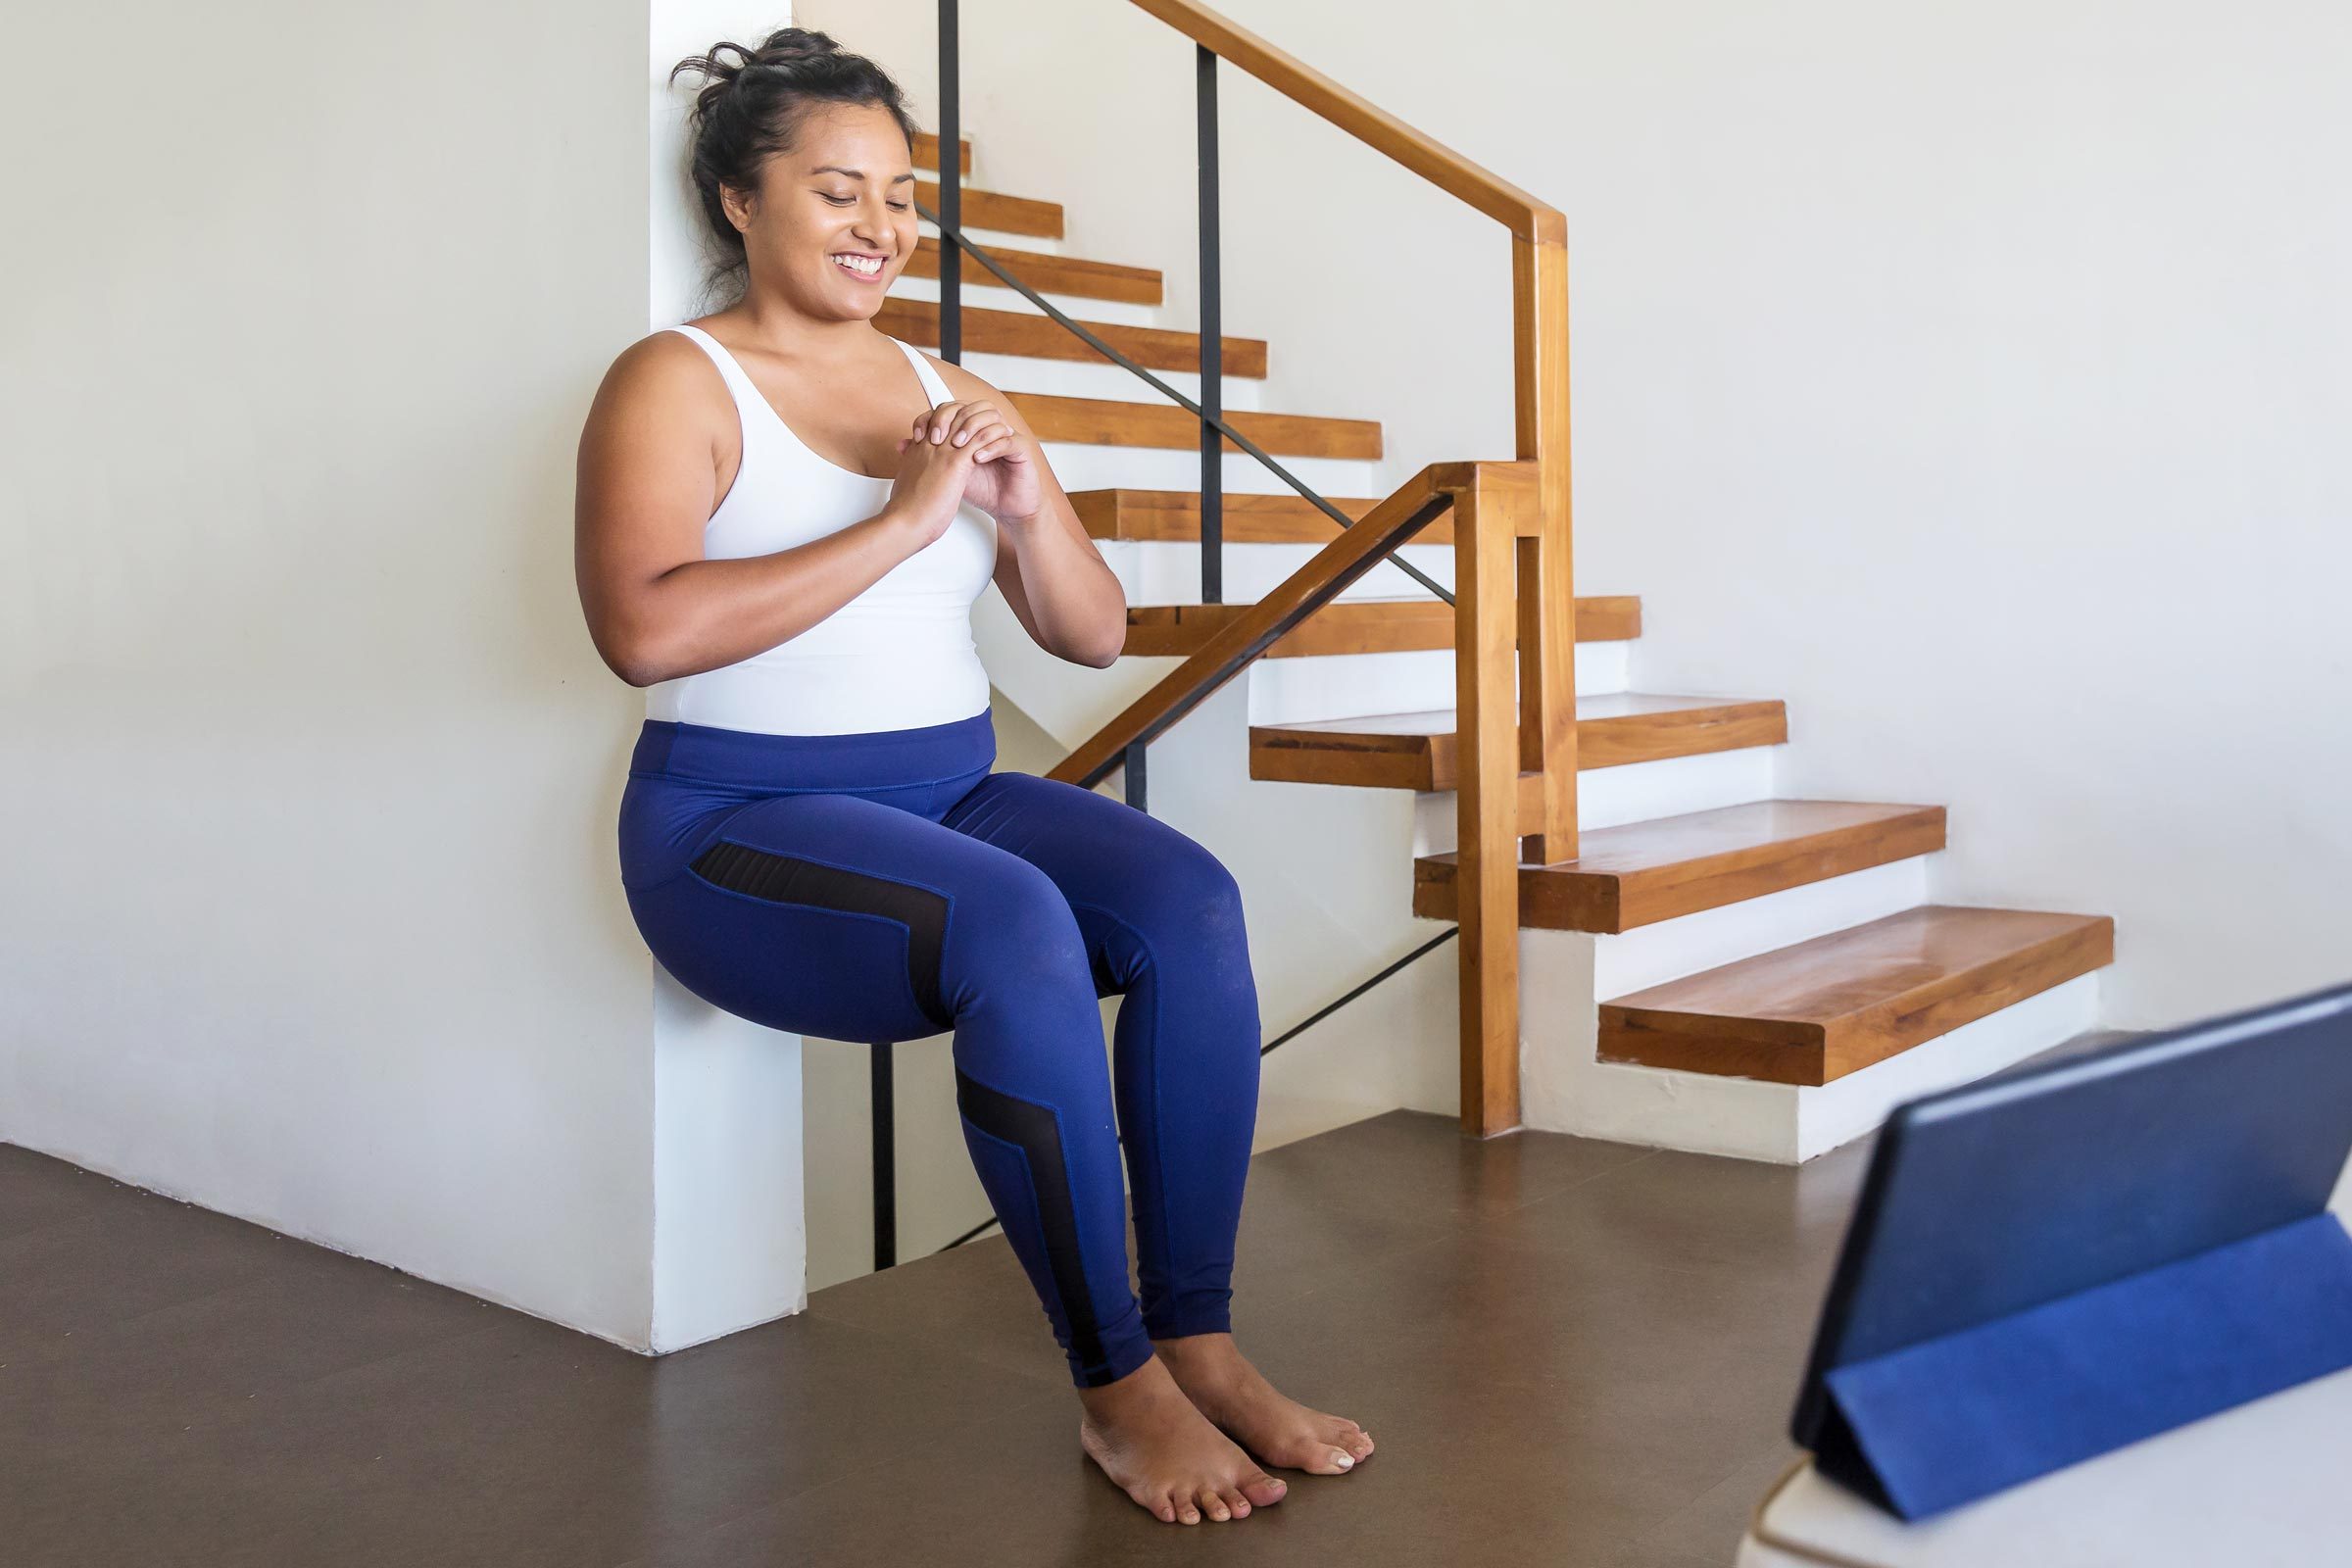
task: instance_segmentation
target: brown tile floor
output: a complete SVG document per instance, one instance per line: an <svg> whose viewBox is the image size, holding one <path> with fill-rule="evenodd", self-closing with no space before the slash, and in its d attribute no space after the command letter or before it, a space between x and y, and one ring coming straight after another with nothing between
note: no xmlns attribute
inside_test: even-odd
<svg viewBox="0 0 2352 1568"><path fill-rule="evenodd" d="M1242 1345L1291 1393L1359 1419L1381 1443L1374 1459L1343 1478L1296 1474L1286 1501L1231 1524L1160 1525L1114 1490L1078 1451L1075 1403L1041 1310L1000 1238L818 1293L806 1313L658 1360L360 1261L0 1145L0 1559L10 1564L617 1565L1293 1563L1552 1564L1591 1568L1723 1568L1749 1504L1784 1462L1786 1411L1865 1152L1857 1145L1795 1170L1528 1133L1475 1145L1445 1118L1397 1111L1263 1154L1253 1163L1236 1282Z"/></svg>

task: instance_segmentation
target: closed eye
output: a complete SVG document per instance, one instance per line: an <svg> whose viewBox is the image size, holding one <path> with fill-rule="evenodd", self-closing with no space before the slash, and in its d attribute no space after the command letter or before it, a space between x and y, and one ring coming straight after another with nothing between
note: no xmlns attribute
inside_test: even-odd
<svg viewBox="0 0 2352 1568"><path fill-rule="evenodd" d="M819 193L828 202L838 206L853 205L856 198ZM911 204L906 202L891 202L886 204L894 210L901 211L908 210Z"/></svg>

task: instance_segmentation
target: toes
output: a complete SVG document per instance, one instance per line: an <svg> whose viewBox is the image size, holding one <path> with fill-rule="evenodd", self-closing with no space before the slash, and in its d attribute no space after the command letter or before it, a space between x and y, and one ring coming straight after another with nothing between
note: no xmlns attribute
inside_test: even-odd
<svg viewBox="0 0 2352 1568"><path fill-rule="evenodd" d="M1324 1439L1331 1445L1345 1450L1353 1458L1359 1460L1367 1456L1373 1449L1374 1446L1368 1434L1353 1421L1339 1417L1332 1417Z"/></svg>
<svg viewBox="0 0 2352 1568"><path fill-rule="evenodd" d="M1240 1491L1250 1502L1260 1507L1269 1506L1281 1500L1287 1492L1287 1483L1259 1471L1244 1477L1240 1484Z"/></svg>
<svg viewBox="0 0 2352 1568"><path fill-rule="evenodd" d="M1195 1498L1188 1494L1181 1494L1175 1497L1176 1516L1178 1521L1186 1525L1198 1525L1200 1521L1200 1515Z"/></svg>
<svg viewBox="0 0 2352 1568"><path fill-rule="evenodd" d="M1325 1449L1321 1464L1307 1466L1312 1474L1340 1474L1351 1469L1355 1462L1354 1455L1344 1448L1335 1446Z"/></svg>
<svg viewBox="0 0 2352 1568"><path fill-rule="evenodd" d="M1203 1510L1211 1520L1222 1522L1230 1518L1230 1509L1219 1493L1214 1488L1204 1487L1198 1494L1199 1500Z"/></svg>
<svg viewBox="0 0 2352 1568"><path fill-rule="evenodd" d="M1247 1516L1250 1510L1250 1504L1238 1489L1230 1489L1222 1494L1232 1516L1237 1519Z"/></svg>

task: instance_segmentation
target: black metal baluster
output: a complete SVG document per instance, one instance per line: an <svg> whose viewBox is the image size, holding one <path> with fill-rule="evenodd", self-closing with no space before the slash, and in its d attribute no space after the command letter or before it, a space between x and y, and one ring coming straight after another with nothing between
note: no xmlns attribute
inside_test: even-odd
<svg viewBox="0 0 2352 1568"><path fill-rule="evenodd" d="M895 1266L896 1225L894 1049L892 1043L880 1042L871 1044L871 1077L873 1226L874 1267L878 1271Z"/></svg>
<svg viewBox="0 0 2352 1568"><path fill-rule="evenodd" d="M1200 429L1201 485L1200 490L1201 603L1222 603L1222 436L1210 420L1222 419L1220 263L1216 76L1217 55L1205 46L1197 46L1197 72L1200 205L1200 402L1204 417Z"/></svg>
<svg viewBox="0 0 2352 1568"><path fill-rule="evenodd" d="M940 359L960 365L960 248L954 237L961 231L960 177L959 80L957 28L958 0L940 0L938 24L940 123L937 134L940 144L939 306Z"/></svg>
<svg viewBox="0 0 2352 1568"><path fill-rule="evenodd" d="M1123 775L1126 804L1140 810L1148 810L1147 798L1147 765L1146 760L1147 743L1140 740L1130 744L1124 749Z"/></svg>

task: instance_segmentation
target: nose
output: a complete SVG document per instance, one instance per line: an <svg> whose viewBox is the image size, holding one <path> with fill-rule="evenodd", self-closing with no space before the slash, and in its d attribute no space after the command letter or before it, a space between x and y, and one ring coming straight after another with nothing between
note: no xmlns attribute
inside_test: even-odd
<svg viewBox="0 0 2352 1568"><path fill-rule="evenodd" d="M874 250L887 254L892 251L892 226L889 221L887 210L881 204L884 199L877 197L859 205L852 227L853 237Z"/></svg>

